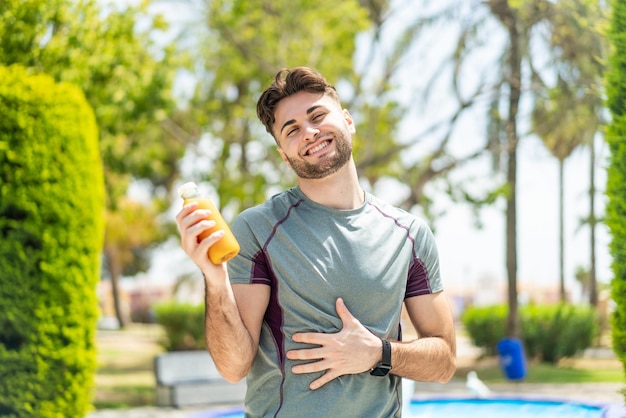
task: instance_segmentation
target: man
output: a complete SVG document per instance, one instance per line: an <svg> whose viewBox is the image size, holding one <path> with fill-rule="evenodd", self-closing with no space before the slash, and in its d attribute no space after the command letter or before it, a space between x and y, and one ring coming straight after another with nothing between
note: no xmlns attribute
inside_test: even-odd
<svg viewBox="0 0 626 418"><path fill-rule="evenodd" d="M313 70L301 67L279 72L271 86L262 94L257 105L257 114L278 145L279 154L298 176L298 186L276 195L262 205L243 211L233 222L232 229L241 246L241 253L226 264L213 265L206 255L208 248L224 236L219 230L198 243L198 235L215 224L205 219L209 213L186 204L177 216L182 248L201 269L206 283L206 343L219 371L227 381L236 382L247 376L246 417L400 417L402 404L401 377L422 381L447 382L456 369L455 336L452 317L440 280L437 250L431 231L423 221L372 196L360 188L352 154L353 118L342 108L334 87ZM412 341L401 341L400 321L403 302L419 337Z"/></svg>

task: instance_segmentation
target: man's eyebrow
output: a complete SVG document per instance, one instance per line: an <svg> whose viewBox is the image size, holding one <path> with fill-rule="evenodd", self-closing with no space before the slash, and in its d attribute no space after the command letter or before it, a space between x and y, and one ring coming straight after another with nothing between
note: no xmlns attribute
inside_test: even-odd
<svg viewBox="0 0 626 418"><path fill-rule="evenodd" d="M292 119L287 121L281 126L280 133L288 126L293 124L297 122L296 121L295 119ZM307 109L306 114L308 115L315 111L317 109L323 106L320 105L315 105Z"/></svg>
<svg viewBox="0 0 626 418"><path fill-rule="evenodd" d="M291 120L285 122L282 126L280 130L281 135L282 133L283 129L290 125L296 123L296 121L295 119L291 119Z"/></svg>

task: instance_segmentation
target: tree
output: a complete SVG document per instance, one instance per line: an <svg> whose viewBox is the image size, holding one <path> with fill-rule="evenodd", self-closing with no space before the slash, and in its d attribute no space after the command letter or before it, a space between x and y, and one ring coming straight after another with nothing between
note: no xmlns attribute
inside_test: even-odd
<svg viewBox="0 0 626 418"><path fill-rule="evenodd" d="M411 197L400 205L409 209L418 204L426 205L428 199L423 199L424 186L431 179L445 174L460 164L458 158L446 163L445 144L430 157L416 163L408 171L401 157L429 133L427 128L423 134L402 143L396 134L401 121L411 110L397 100L399 71L411 65L406 56L426 25L421 19L399 27L397 21L407 8L402 4L391 10L388 1L353 2L342 2L340 7L318 3L315 8L308 7L306 1L262 2L226 1L205 2L204 13L206 20L202 45L208 46L202 54L203 72L197 76L198 81L197 95L190 104L190 113L196 113L198 138L202 135L197 155L208 169L207 181L213 185L223 208L230 214L260 202L278 189L293 183L294 179L274 150L275 144L258 123L253 107L256 97L279 68L297 65L312 66L336 83L346 106L357 120L357 134L354 147L355 158L360 176L373 187L381 179L395 178L404 183L413 185ZM354 58L357 38L359 42L359 63ZM390 42L387 34L399 30ZM316 37L309 36L313 29ZM200 153L203 148L211 152Z"/></svg>
<svg viewBox="0 0 626 418"><path fill-rule="evenodd" d="M96 363L95 326L98 312L95 288L99 275L104 223L104 182L98 147L97 128L93 112L79 88L65 83L56 83L47 75L30 75L20 66L0 67L0 212L0 377L0 415L9 418L43 417L84 417L90 407Z"/></svg>
<svg viewBox="0 0 626 418"><path fill-rule="evenodd" d="M591 274L590 270L587 269L579 265L576 269L575 274L575 278L577 282L581 285L583 295L589 295L590 291Z"/></svg>
<svg viewBox="0 0 626 418"><path fill-rule="evenodd" d="M120 278L123 274L132 275L139 271L145 271L148 267L145 258L142 254L149 248L164 240L166 236L158 224L158 214L154 208L128 198L119 201L117 211L107 211L106 219L105 241L103 251L105 258L106 266L111 278ZM120 325L125 326L130 318L124 314L119 297L114 296L120 294L118 280L114 279L111 284L114 288L112 292L115 312ZM133 233L128 233L130 228Z"/></svg>
<svg viewBox="0 0 626 418"><path fill-rule="evenodd" d="M186 146L186 138L176 135L179 119L171 89L176 67L181 63L172 46L158 47L152 37L155 32L167 28L161 16L153 16L148 13L149 1L118 10L111 4L104 10L97 0L27 0L4 2L0 10L0 63L6 65L20 63L32 71L50 74L57 80L71 82L81 87L95 112L100 134L100 147L105 173L108 219L119 219L120 201L123 200L132 181L146 180L159 208L164 208L178 170L178 162ZM123 228L119 231L130 235L124 239L110 240L111 234L106 235L108 255L124 253L124 248L112 249L116 243L132 241L131 235L138 233L132 228ZM113 288L117 289L117 269L112 269ZM123 257L129 264L134 259L130 257ZM117 301L120 297L115 292L112 297ZM145 29L138 31L139 21ZM120 226L108 226L109 230Z"/></svg>
<svg viewBox="0 0 626 418"><path fill-rule="evenodd" d="M599 121L594 109L581 102L571 90L571 86L566 85L560 78L556 88L549 89L549 99L537 98L533 112L534 131L539 135L550 152L558 160L559 168L559 281L560 298L562 302L566 301L564 262L565 245L564 235L564 162L578 146L590 143L598 128Z"/></svg>
<svg viewBox="0 0 626 418"><path fill-rule="evenodd" d="M601 64L595 56L589 57L589 51L599 51L597 28L600 6L595 2L584 0L571 0L556 2L537 0L514 2L503 0L489 0L490 11L507 29L509 40L507 53L508 65L501 83L508 89L509 108L505 126L506 138L504 151L507 159L507 182L509 189L507 204L507 266L510 314L506 325L509 335L518 335L519 325L515 317L517 308L516 281L517 262L516 225L516 172L517 146L519 142L517 125L520 97L526 88L539 98L535 112L535 126L550 145L559 159L564 159L579 141L590 141L598 127L600 108L598 81L601 77ZM544 46L550 57L547 68L539 68L533 53L533 42L538 38L544 25L548 28ZM560 84L554 89L546 86L542 78L547 73L555 74ZM567 120L561 117L568 112L562 112L555 107L563 105L568 97L576 102L568 105L572 115ZM527 68L529 76L523 77L522 68ZM577 82L584 81L583 86L575 87ZM564 299L564 285L561 285L561 294ZM542 96L550 99L541 101Z"/></svg>
<svg viewBox="0 0 626 418"><path fill-rule="evenodd" d="M355 3L343 1L340 9L318 4L325 12L323 19L307 2L222 1L204 2L203 72L199 74L198 94L189 106L198 123L198 156L205 161L208 182L216 189L222 207L231 214L260 201L293 179L275 154L273 142L256 121L251 104L279 67L304 64L316 67L336 83L348 107L358 121L355 151L359 174L374 187L381 179L392 178L406 185L409 192L401 206L412 210L419 204L428 215L429 197L425 186L452 173L466 162L491 152L499 172L483 197L473 196L459 184L447 179L451 193L458 193L474 203L491 204L503 196L506 201L508 298L511 309L507 328L510 335L518 335L517 304L517 185L517 149L521 136L519 124L527 121L519 111L522 95L543 94L547 97L547 82L534 88L537 75L567 61L574 71L580 62L573 60L564 42L557 42L557 34L565 39L567 21L558 23L560 2L541 0L511 2L500 0L453 3L431 14L418 15L406 24L409 11L416 10L414 2L396 3L381 1ZM416 73L416 49L424 30L451 19L458 30L458 42L453 51L450 71L439 71L438 75L451 75L451 93L458 107L441 123L433 123L414 136L400 140L395 135L401 122L415 115L415 100L403 102L396 97L405 87L398 74L407 68ZM461 157L450 150L456 124L468 109L484 109L489 123L485 142ZM495 46L499 53L482 68L470 65L473 50ZM538 43L555 58L538 69L531 46ZM439 136L433 147L414 158L414 152L425 138ZM359 39L358 60L352 59L356 35ZM470 72L476 74L482 72L473 84L465 81ZM442 93L434 87L418 94ZM565 11L579 3L562 2ZM370 22L360 18L365 9ZM316 32L315 40L310 37L311 27Z"/></svg>
<svg viewBox="0 0 626 418"><path fill-rule="evenodd" d="M196 138L200 145L196 150L208 149L207 154L198 155L208 167L206 179L214 188L225 216L263 201L269 193L294 181L293 177L275 151L276 145L257 120L254 104L259 94L281 67L306 65L316 68L331 80L338 82L354 79L352 64L357 34L369 26L367 12L355 0L339 2L321 0L313 9L306 0L264 0L253 2L242 0L214 0L202 3L203 29L198 60L202 70L197 76L198 84L195 96L188 106L198 126Z"/></svg>
<svg viewBox="0 0 626 418"><path fill-rule="evenodd" d="M544 77L556 80L559 69L568 68L573 72L579 71L584 59L575 60L583 47L582 43L566 44L570 37L595 28L580 27L579 22L569 22L572 16L583 19L584 14L578 11L589 1L565 1L557 2L542 0L516 1L491 0L484 2L453 2L450 6L421 18L422 24L452 20L456 23L450 31L456 31L457 44L451 55L451 86L458 103L458 110L450 120L450 128L430 154L420 163L405 169L412 188L410 199L415 202L419 196L424 197L420 188L424 180L451 173L468 160L483 155L487 148L492 156L492 163L496 173L493 189L484 191L482 198L461 183L455 185L449 180L448 190L453 196L458 195L474 205L491 204L503 196L506 204L506 261L509 313L507 321L507 334L513 336L519 335L517 288L517 173L518 146L525 133L519 127L525 125L527 111L519 112L525 101L535 96L548 97L548 90L554 87L543 81ZM487 123L486 142L459 160L448 150L453 137L452 129L460 114L470 109L483 111ZM547 55L551 59L543 63L539 57ZM449 75L447 71L439 71L437 75Z"/></svg>
<svg viewBox="0 0 626 418"><path fill-rule="evenodd" d="M608 199L606 210L606 222L611 234L610 252L612 257L612 270L614 275L611 282L611 293L615 306L612 318L612 345L613 349L622 363L626 373L626 225L624 221L626 217L626 140L626 76L626 1L616 0L612 2L612 13L609 34L609 38L612 48L609 58L606 77L607 103L612 118L607 129L606 139L610 150L610 158L607 170L607 179L606 192Z"/></svg>
<svg viewBox="0 0 626 418"><path fill-rule="evenodd" d="M564 265L564 234L563 215L564 161L578 146L587 145L590 149L590 213L589 217L591 248L589 295L591 305L597 306L597 288L595 276L595 187L594 180L596 166L593 140L603 122L602 81L606 49L605 38L601 32L602 25L605 20L603 7L597 1L562 1L555 4L554 17L550 18L550 51L552 56L550 62L554 63L552 72L556 72L557 82L555 86L545 89L543 95L540 91L535 97L535 103L532 113L533 131L540 136L547 148L559 162L559 202L560 294L561 300L565 302ZM545 82L537 74L534 81L545 87Z"/></svg>

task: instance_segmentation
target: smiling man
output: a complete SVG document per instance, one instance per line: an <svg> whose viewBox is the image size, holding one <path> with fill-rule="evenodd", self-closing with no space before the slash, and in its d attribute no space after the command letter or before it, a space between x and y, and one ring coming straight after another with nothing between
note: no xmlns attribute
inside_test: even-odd
<svg viewBox="0 0 626 418"><path fill-rule="evenodd" d="M278 132L273 133L279 146L278 150L282 157L290 166L300 179L322 179L334 173L344 167L352 158L351 138L355 131L351 117L347 110L342 111L339 102L330 96L302 91L284 100L277 105L275 112L277 120L285 120ZM294 119L300 114L307 116L302 120ZM303 136L311 136L308 140L302 141ZM326 127L325 133L321 134L321 129ZM287 152L295 152L291 157Z"/></svg>
<svg viewBox="0 0 626 418"><path fill-rule="evenodd" d="M455 334L451 312L443 291L436 245L431 231L422 220L371 195L360 187L352 152L352 139L356 129L351 114L342 107L334 87L312 69L302 67L281 70L257 102L257 114L269 133L275 138L281 157L298 175L298 185L274 196L262 205L243 211L231 226L241 246L241 252L227 264L213 265L206 255L208 248L224 235L219 231L200 241L198 235L215 224L194 204L185 205L177 216L182 247L204 274L206 290L206 345L221 374L232 383L247 377L245 417L400 417L402 405L401 378L445 383L453 376L456 366ZM400 322L403 304L418 334L418 339L402 341Z"/></svg>

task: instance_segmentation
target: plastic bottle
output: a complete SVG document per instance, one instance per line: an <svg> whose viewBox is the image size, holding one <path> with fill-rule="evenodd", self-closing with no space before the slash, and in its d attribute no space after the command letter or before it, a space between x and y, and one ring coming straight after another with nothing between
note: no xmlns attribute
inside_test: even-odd
<svg viewBox="0 0 626 418"><path fill-rule="evenodd" d="M227 261L234 257L240 251L240 247L236 239L219 211L212 201L207 197L202 195L194 182L189 182L182 185L178 190L180 197L184 199L184 205L193 202L197 202L199 209L207 209L211 211L211 215L207 218L216 222L216 226L200 234L199 239L203 239L218 230L224 230L225 235L208 249L208 256L212 263L217 265Z"/></svg>

